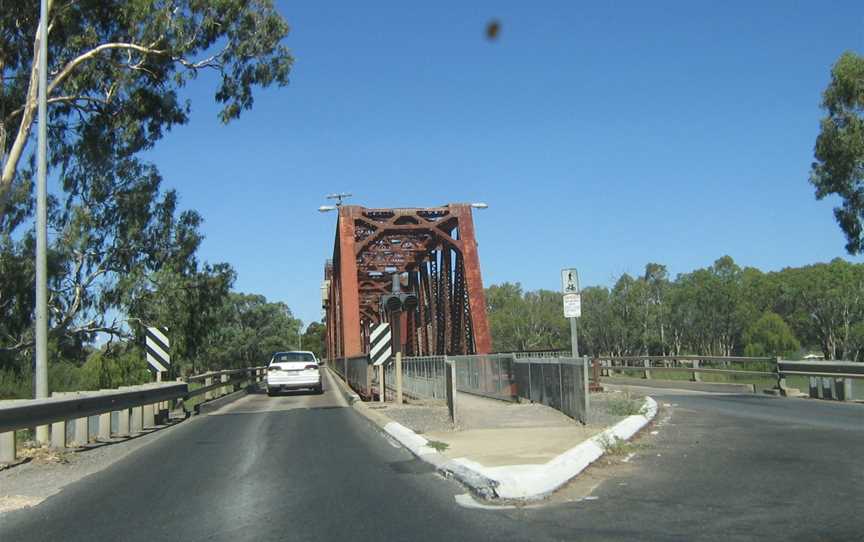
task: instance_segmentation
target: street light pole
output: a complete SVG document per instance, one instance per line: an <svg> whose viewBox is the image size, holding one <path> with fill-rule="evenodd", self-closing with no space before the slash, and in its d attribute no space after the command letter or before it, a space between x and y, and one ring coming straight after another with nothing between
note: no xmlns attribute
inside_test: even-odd
<svg viewBox="0 0 864 542"><path fill-rule="evenodd" d="M48 316L47 305L47 141L47 22L50 0L41 0L40 6L38 68L38 133L37 156L38 169L37 177L36 264L35 349L35 398L40 399L48 398L47 349ZM47 444L49 440L49 427L46 425L37 427L36 440L38 444Z"/></svg>

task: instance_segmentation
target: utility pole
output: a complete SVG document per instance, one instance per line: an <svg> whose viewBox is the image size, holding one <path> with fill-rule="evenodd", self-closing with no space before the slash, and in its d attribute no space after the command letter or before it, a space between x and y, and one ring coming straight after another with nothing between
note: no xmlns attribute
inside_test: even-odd
<svg viewBox="0 0 864 542"><path fill-rule="evenodd" d="M48 330L47 289L47 126L48 121L47 114L47 22L50 0L41 0L40 5L38 68L38 102L37 187L36 266L35 346L35 398L44 399L48 397L47 334ZM43 425L36 428L36 440L39 445L49 443L49 426Z"/></svg>

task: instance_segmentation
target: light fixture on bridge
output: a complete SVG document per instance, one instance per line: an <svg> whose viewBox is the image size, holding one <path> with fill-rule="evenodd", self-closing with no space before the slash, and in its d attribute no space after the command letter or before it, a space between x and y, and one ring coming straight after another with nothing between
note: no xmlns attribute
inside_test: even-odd
<svg viewBox="0 0 864 542"><path fill-rule="evenodd" d="M486 209L488 208L488 204L484 202L475 202L470 204L471 207L477 209Z"/></svg>
<svg viewBox="0 0 864 542"><path fill-rule="evenodd" d="M318 208L319 213L320 212L326 212L334 210L338 209L337 208L336 206L327 205L323 205Z"/></svg>

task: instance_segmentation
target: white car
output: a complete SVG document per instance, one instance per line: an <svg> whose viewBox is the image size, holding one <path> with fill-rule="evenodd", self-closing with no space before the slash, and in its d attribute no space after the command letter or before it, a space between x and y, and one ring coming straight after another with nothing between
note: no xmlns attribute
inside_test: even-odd
<svg viewBox="0 0 864 542"><path fill-rule="evenodd" d="M319 394L323 392L322 379L318 361L313 353L308 351L290 351L286 352L278 352L274 354L268 366L266 381L267 394L271 396L280 391L298 389L311 389Z"/></svg>

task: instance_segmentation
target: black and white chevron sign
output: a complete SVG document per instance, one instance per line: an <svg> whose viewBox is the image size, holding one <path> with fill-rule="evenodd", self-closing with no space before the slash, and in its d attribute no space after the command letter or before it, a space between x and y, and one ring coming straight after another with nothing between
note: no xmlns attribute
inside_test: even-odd
<svg viewBox="0 0 864 542"><path fill-rule="evenodd" d="M391 330L389 322L373 325L370 336L370 358L373 365L381 365L389 359L392 351L391 344Z"/></svg>
<svg viewBox="0 0 864 542"><path fill-rule="evenodd" d="M170 352L170 342L164 331L156 327L146 327L145 343L146 355L148 362L155 372L167 372L171 365Z"/></svg>

